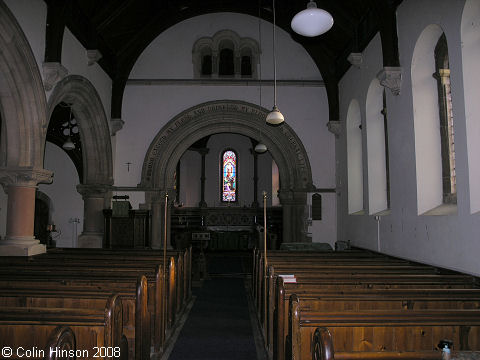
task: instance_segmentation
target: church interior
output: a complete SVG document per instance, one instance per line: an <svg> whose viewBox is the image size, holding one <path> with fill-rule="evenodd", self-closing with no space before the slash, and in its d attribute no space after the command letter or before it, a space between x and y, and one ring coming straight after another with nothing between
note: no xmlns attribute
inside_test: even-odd
<svg viewBox="0 0 480 360"><path fill-rule="evenodd" d="M480 359L480 135L480 71L480 0L137 0L0 0L0 185L0 358L172 360L205 359L325 359Z"/></svg>

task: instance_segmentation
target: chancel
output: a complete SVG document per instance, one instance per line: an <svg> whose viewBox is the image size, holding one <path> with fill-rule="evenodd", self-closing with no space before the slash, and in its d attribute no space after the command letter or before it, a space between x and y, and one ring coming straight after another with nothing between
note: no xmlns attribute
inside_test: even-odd
<svg viewBox="0 0 480 360"><path fill-rule="evenodd" d="M480 160L480 70L480 0L246 0L242 1L0 0L0 183L4 191L0 191L0 346L3 358L54 359L59 351L65 358L178 359L480 359Z"/></svg>

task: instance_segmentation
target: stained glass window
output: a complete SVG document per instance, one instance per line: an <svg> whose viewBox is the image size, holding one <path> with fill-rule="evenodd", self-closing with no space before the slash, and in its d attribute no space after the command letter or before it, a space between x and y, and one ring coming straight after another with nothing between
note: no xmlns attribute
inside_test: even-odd
<svg viewBox="0 0 480 360"><path fill-rule="evenodd" d="M222 161L222 180L223 178L222 187L222 202L235 202L237 199L236 195L237 185L237 158L235 152L231 150L223 152Z"/></svg>

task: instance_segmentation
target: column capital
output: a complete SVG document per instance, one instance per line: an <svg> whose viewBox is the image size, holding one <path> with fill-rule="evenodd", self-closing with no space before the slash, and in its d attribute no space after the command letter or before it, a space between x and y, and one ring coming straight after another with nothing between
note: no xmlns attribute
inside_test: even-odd
<svg viewBox="0 0 480 360"><path fill-rule="evenodd" d="M377 79L379 80L381 85L391 90L392 94L399 95L401 88L403 71L402 67L384 67L377 75Z"/></svg>
<svg viewBox="0 0 480 360"><path fill-rule="evenodd" d="M363 62L363 54L361 53L352 53L354 52L350 53L347 59L352 65L360 69Z"/></svg>
<svg viewBox="0 0 480 360"><path fill-rule="evenodd" d="M25 168L12 168L0 167L0 183L6 188L10 186L32 187L36 187L39 183L51 183L53 180L53 172L48 170L43 169Z"/></svg>
<svg viewBox="0 0 480 360"><path fill-rule="evenodd" d="M44 82L44 87L46 91L52 90L55 85L68 75L68 70L59 62L46 62L42 64L43 68Z"/></svg>
<svg viewBox="0 0 480 360"><path fill-rule="evenodd" d="M123 127L125 123L121 118L111 118L110 120L111 132L111 136L115 136L117 132L121 130Z"/></svg>
<svg viewBox="0 0 480 360"><path fill-rule="evenodd" d="M93 198L98 197L103 198L110 190L111 192L111 187L110 185L102 184L80 184L76 186L78 193L80 193L81 194L83 198Z"/></svg>
<svg viewBox="0 0 480 360"><path fill-rule="evenodd" d="M86 50L87 64L89 66L90 66L98 62L103 56L101 52L97 49L89 49L91 50Z"/></svg>
<svg viewBox="0 0 480 360"><path fill-rule="evenodd" d="M343 131L343 127L341 122L337 120L330 120L327 124L328 131L335 135L336 139L337 138L341 135Z"/></svg>

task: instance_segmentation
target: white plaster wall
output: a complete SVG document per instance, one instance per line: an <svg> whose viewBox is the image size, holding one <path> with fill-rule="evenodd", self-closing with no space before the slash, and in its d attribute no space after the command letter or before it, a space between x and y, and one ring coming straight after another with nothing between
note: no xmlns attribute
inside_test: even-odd
<svg viewBox="0 0 480 360"><path fill-rule="evenodd" d="M254 163L253 156L250 151L252 147L251 141L245 136L234 134L218 134L210 136L207 146L209 151L205 159L205 200L208 206L228 206L221 202L221 154L225 149L230 148L236 151L238 158L238 174L237 185L238 202L229 204L229 206L250 206L253 201L253 185ZM201 198L201 155L195 151L187 151L181 156L180 196L180 202L187 207L197 207ZM260 204L263 200L262 192L267 190L267 205L271 206L272 180L272 156L267 152L258 156L258 185L257 200Z"/></svg>
<svg viewBox="0 0 480 360"><path fill-rule="evenodd" d="M478 71L478 65L480 58L480 1L476 0L467 0L464 8L462 24L462 54L464 90L466 112L468 153L469 159L470 202L471 212L476 213L480 211L480 183L478 180L480 176L480 163L477 156L480 152L480 101L478 101L478 95L480 88L480 71Z"/></svg>
<svg viewBox="0 0 480 360"><path fill-rule="evenodd" d="M45 45L47 8L47 4L42 0L3 0L13 14L21 27L30 45L39 69L43 76L42 70L41 71L45 53Z"/></svg>
<svg viewBox="0 0 480 360"><path fill-rule="evenodd" d="M312 220L311 224L308 228L309 236L311 236L313 242L329 243L334 250L337 239L337 222L336 215L337 197L335 193L320 193L322 197L322 220ZM308 194L307 204L311 207L313 192Z"/></svg>
<svg viewBox="0 0 480 360"><path fill-rule="evenodd" d="M41 184L38 186L39 190L45 193L52 200L53 209L51 216L53 222L56 226L58 233L52 233L52 236L57 243L57 247L72 247L77 243L74 238L75 224L70 220L76 218L81 221L76 224L77 228L77 235L81 234L83 227L83 203L82 196L77 192L76 187L79 183L78 174L73 163L65 152L57 146L48 142L46 144L44 165L46 169L53 171L54 175L52 184Z"/></svg>
<svg viewBox="0 0 480 360"><path fill-rule="evenodd" d="M81 75L90 81L95 88L102 102L107 120L111 119L110 118L112 83L111 79L97 63L89 66L87 62L86 50L78 40L74 36L68 28L65 28L62 46L62 64L68 71L68 75Z"/></svg>
<svg viewBox="0 0 480 360"><path fill-rule="evenodd" d="M124 96L122 116L126 123L123 129L117 133L117 143L122 143L116 154L118 165L130 161L137 176L136 181L129 177L124 185L134 186L139 183L144 154L155 135L163 125L180 112L192 106L211 100L228 99L242 100L258 104L260 96L258 86L192 86L172 85L168 86L148 85L127 85ZM326 124L328 120L328 106L326 92L323 87L278 86L277 103L288 123L302 140L311 161L314 184L318 187L334 187L334 136L327 131ZM185 40L185 32L191 33L189 22L182 22L168 31L168 35L174 39L169 42L173 48L167 51L176 54L181 52L174 47L185 48L183 54L187 54L188 70L180 65L184 62L181 58L175 58L174 64L179 64L179 71L168 71L169 74L158 74L162 66L152 66L165 57L165 48L158 48L157 42L167 41L165 33L159 36L139 59L129 78L160 78L168 76L178 78L192 77L191 49L195 39L191 35ZM308 76L301 72L308 68L301 59L308 55L301 49L302 53L289 53L285 66L299 72L297 79ZM267 108L271 108L273 104L273 87L262 86L262 105ZM212 25L210 16L201 16L208 35L217 32L210 29ZM118 168L115 174L116 182L123 182L126 169ZM290 45L290 51L299 51L298 44ZM234 28L242 36L248 36L238 29ZM196 29L194 33L203 35L202 31ZM294 42L290 39L284 39L286 44ZM285 45L279 40L279 49ZM271 60L265 51L261 54ZM318 70L309 68L311 72L316 71L319 78ZM251 20L246 28L251 30ZM240 15L230 14L235 19ZM282 78L282 73L279 69L279 78ZM181 28L176 32L172 32L175 28ZM153 56L152 60L144 59ZM242 16L249 20L249 16ZM218 25L218 30L223 28Z"/></svg>
<svg viewBox="0 0 480 360"><path fill-rule="evenodd" d="M168 29L161 34L147 47L139 58L131 73L129 78L193 78L192 48L195 42L202 37L212 37L217 31L227 29L237 32L240 37L248 37L259 41L258 19L252 16L234 13L215 13L195 17L184 21ZM318 80L322 77L313 61L299 44L293 41L288 33L277 27L276 33L277 43L276 49L277 67L277 79ZM261 67L263 79L273 79L273 69L272 24L261 20L261 27Z"/></svg>
<svg viewBox="0 0 480 360"><path fill-rule="evenodd" d="M186 109L208 101L229 99L246 101L258 105L260 101L260 90L258 85L233 86L189 85L127 84L123 99L122 118L125 122L123 129L116 134L115 173L115 186L135 186L140 183L142 166L147 149L154 137L167 122ZM130 79L193 79L192 47L195 41L202 36L212 36L219 30L230 29L238 33L240 37L251 37L258 40L258 20L250 16L230 13L217 13L193 18L178 24L159 35L145 50L136 63L130 75ZM335 188L335 143L334 136L328 132L326 125L328 121L328 104L325 88L316 86L278 86L277 103L287 122L299 136L308 154L311 165L314 185L320 188ZM320 80L321 76L313 61L299 44L295 43L287 33L278 28L277 35L277 71L278 79L302 80ZM262 79L272 79L272 25L262 22ZM270 85L261 87L262 106L269 109L273 106L273 89ZM335 228L336 211L334 206L325 210L326 218L332 219L330 225ZM129 174L123 163L132 162ZM320 234L314 233L313 241L320 241ZM265 186L271 189L271 178ZM335 238L337 233L333 232L330 238ZM259 191L264 189L259 185Z"/></svg>
<svg viewBox="0 0 480 360"><path fill-rule="evenodd" d="M186 207L195 207L199 204L201 197L201 154L195 151L186 151L182 156L180 160L180 192L179 201ZM213 174L205 174L206 178L208 178ZM208 205L212 206L213 202Z"/></svg>
<svg viewBox="0 0 480 360"><path fill-rule="evenodd" d="M387 90L388 128L390 154L391 214L380 217L380 230L377 234L377 223L374 216L349 216L345 191L341 191L339 200L338 221L339 240L350 240L355 245L377 250L377 235L380 240L380 250L388 254L471 273L476 275L480 275L480 263L477 258L480 253L480 243L477 238L480 231L480 216L470 214L466 141L466 134L460 37L461 19L464 1L434 0L406 0L399 6L397 14L400 61L403 68L403 82L400 96L394 96ZM445 32L449 48L456 147L458 203L458 214L445 216L417 216L415 148L415 138L413 122L413 103L411 85L411 62L416 41L424 29L431 24L438 24ZM365 99L370 81L382 67L381 46L378 34L364 51L364 64L361 69L351 68L342 79L340 85L340 113L342 121L345 121L349 102L352 98ZM344 187L346 179L346 147L345 136L342 134L336 145L338 159L337 170L338 174L337 185Z"/></svg>
<svg viewBox="0 0 480 360"><path fill-rule="evenodd" d="M411 64L412 93L414 120L415 146L416 163L417 197L418 214L424 213L442 204L443 195L441 141L439 126L440 122L437 83L432 74L436 72L434 49L443 31L438 25L429 25L422 33L416 43Z"/></svg>

